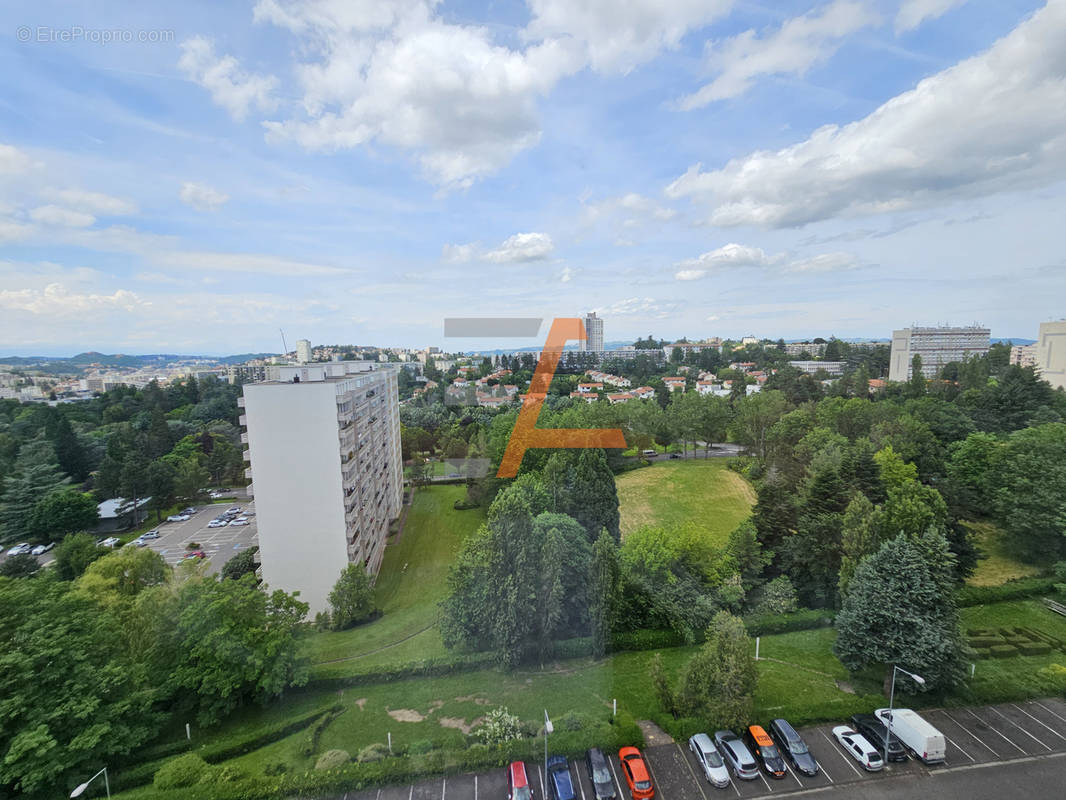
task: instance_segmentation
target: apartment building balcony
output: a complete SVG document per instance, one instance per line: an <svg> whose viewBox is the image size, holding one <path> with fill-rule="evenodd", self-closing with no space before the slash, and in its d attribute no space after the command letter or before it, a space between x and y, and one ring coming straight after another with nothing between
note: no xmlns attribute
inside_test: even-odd
<svg viewBox="0 0 1066 800"><path fill-rule="evenodd" d="M249 444L249 436L247 432L242 432L240 435L240 442L243 444Z"/></svg>
<svg viewBox="0 0 1066 800"><path fill-rule="evenodd" d="M241 409L245 408L245 400L243 396L243 395L237 398L237 407Z"/></svg>
<svg viewBox="0 0 1066 800"><path fill-rule="evenodd" d="M253 468L249 467L245 469L244 473L244 477L250 480L252 479L252 469Z"/></svg>
<svg viewBox="0 0 1066 800"><path fill-rule="evenodd" d="M250 449L245 448L242 452L243 460L250 463L251 461Z"/></svg>
<svg viewBox="0 0 1066 800"><path fill-rule="evenodd" d="M247 415L243 414L238 417L238 424L242 427L246 428L248 424Z"/></svg>

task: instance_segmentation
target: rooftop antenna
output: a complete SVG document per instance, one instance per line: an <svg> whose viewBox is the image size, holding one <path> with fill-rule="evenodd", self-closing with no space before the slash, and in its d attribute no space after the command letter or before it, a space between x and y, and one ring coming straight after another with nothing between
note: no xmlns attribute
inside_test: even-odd
<svg viewBox="0 0 1066 800"><path fill-rule="evenodd" d="M283 330L279 328L279 332L280 332L283 343L283 355L287 355L288 351L287 344L286 344Z"/></svg>

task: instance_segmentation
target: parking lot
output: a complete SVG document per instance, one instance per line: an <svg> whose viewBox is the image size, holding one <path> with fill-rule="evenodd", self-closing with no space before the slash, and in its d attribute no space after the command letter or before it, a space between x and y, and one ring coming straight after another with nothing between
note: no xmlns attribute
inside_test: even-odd
<svg viewBox="0 0 1066 800"><path fill-rule="evenodd" d="M169 565L175 566L182 561L189 551L186 546L191 542L198 543L208 562L210 571L217 572L225 562L242 549L257 544L256 516L250 516L248 526L228 526L208 529L207 524L231 507L238 506L245 512L250 512L254 515L254 502L237 499L236 500L199 507L196 514L184 522L164 522L154 528L160 533L160 538L148 541L148 546L160 554Z"/></svg>
<svg viewBox="0 0 1066 800"><path fill-rule="evenodd" d="M657 800L713 800L717 798L765 798L812 791L849 796L865 796L876 788L876 797L925 798L933 793L926 779L936 776L948 796L976 797L973 786L992 785L984 778L974 781L974 771L986 777L993 770L1016 770L1020 762L1041 762L1041 780L1057 786L1059 797L1066 778L1066 752L1066 703L1059 699L1046 699L984 707L928 710L919 713L943 733L947 741L947 759L943 765L927 766L913 759L898 763L891 762L879 773L867 773L832 738L831 728L846 721L809 727L800 731L821 769L813 778L788 771L783 779L774 779L764 774L752 781L732 780L729 786L718 790L704 779L686 742L654 746L642 750L652 776ZM431 779L411 785L385 787L333 796L338 800L505 800L507 793L505 769L500 768L487 773ZM595 800L583 761L570 762L570 774L582 800ZM546 787L543 764L528 762L528 770L537 798L552 798ZM631 798L615 753L609 756L619 800ZM1025 783L1012 777L1013 784L1022 789Z"/></svg>

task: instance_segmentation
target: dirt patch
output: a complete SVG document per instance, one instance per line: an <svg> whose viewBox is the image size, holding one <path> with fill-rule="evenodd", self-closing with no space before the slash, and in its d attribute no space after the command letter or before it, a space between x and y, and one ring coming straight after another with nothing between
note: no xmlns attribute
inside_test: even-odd
<svg viewBox="0 0 1066 800"><path fill-rule="evenodd" d="M387 710L388 715L398 722L421 722L425 720L425 716L413 709L396 709L394 710Z"/></svg>
<svg viewBox="0 0 1066 800"><path fill-rule="evenodd" d="M450 717L441 717L437 720L442 727L457 729L461 731L465 734L470 734L473 729L477 727L484 721L485 717L478 717L467 724L464 718Z"/></svg>
<svg viewBox="0 0 1066 800"><path fill-rule="evenodd" d="M367 698L361 698L357 700L356 699L355 704L361 711L365 709L365 706L367 702Z"/></svg>
<svg viewBox="0 0 1066 800"><path fill-rule="evenodd" d="M843 692L854 695L857 693L853 686L849 683L845 681L841 680L836 680L835 683L838 689L839 689Z"/></svg>
<svg viewBox="0 0 1066 800"><path fill-rule="evenodd" d="M472 702L477 705L484 706L490 705L490 700L481 696L473 695L455 697L455 702Z"/></svg>
<svg viewBox="0 0 1066 800"><path fill-rule="evenodd" d="M444 702L440 700L433 700L430 705L430 709L427 713L427 717L432 714L443 706Z"/></svg>

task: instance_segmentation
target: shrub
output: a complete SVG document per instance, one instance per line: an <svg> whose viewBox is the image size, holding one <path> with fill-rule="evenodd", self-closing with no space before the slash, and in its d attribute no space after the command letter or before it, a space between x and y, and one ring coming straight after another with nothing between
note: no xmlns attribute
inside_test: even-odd
<svg viewBox="0 0 1066 800"><path fill-rule="evenodd" d="M429 752L437 747L433 741L424 739L412 742L407 748L407 752L412 755L421 755Z"/></svg>
<svg viewBox="0 0 1066 800"><path fill-rule="evenodd" d="M266 765L264 769L264 774L268 776L276 776L281 775L288 771L288 765L283 762L273 762Z"/></svg>
<svg viewBox="0 0 1066 800"><path fill-rule="evenodd" d="M982 660L990 658L990 652L988 648L974 648L973 651L975 658Z"/></svg>
<svg viewBox="0 0 1066 800"><path fill-rule="evenodd" d="M232 740L222 740L200 750L200 754L208 763L219 763L248 753L298 732L306 728L329 712L319 710L297 718L261 728L254 736ZM334 710L340 706L333 706Z"/></svg>
<svg viewBox="0 0 1066 800"><path fill-rule="evenodd" d="M306 757L312 756L317 748L318 742L321 735L325 729L337 716L345 710L345 707L339 704L335 704L311 725L307 738L302 749L302 754Z"/></svg>
<svg viewBox="0 0 1066 800"><path fill-rule="evenodd" d="M957 592L957 606L962 607L968 607L1050 594L1054 589L1055 579L1035 577L1014 579L999 586L964 586Z"/></svg>
<svg viewBox="0 0 1066 800"><path fill-rule="evenodd" d="M573 711L569 711L564 715L560 721L563 728L569 731L576 731L581 730L584 725L584 720L582 716Z"/></svg>
<svg viewBox="0 0 1066 800"><path fill-rule="evenodd" d="M612 635L610 648L611 652L628 651L642 651L676 647L684 644L681 636L672 630L639 629L631 631L616 633Z"/></svg>
<svg viewBox="0 0 1066 800"><path fill-rule="evenodd" d="M486 745L496 745L522 738L523 733L521 721L515 716L509 713L507 707L499 707L489 712L485 720L474 732L478 739Z"/></svg>
<svg viewBox="0 0 1066 800"><path fill-rule="evenodd" d="M971 647L976 648L987 648L998 645L1002 645L1006 643L1002 636L975 636L969 638L968 642Z"/></svg>
<svg viewBox="0 0 1066 800"><path fill-rule="evenodd" d="M166 790L191 786L200 781L208 769L208 764L199 755L192 753L187 753L169 761L159 768L153 779L153 784L157 789Z"/></svg>
<svg viewBox="0 0 1066 800"><path fill-rule="evenodd" d="M321 611L316 613L313 624L316 631L323 632L331 629L331 619L328 611Z"/></svg>
<svg viewBox="0 0 1066 800"><path fill-rule="evenodd" d="M1037 676L1043 690L1047 692L1061 695L1066 694L1066 666L1058 664L1052 664L1038 671Z"/></svg>
<svg viewBox="0 0 1066 800"><path fill-rule="evenodd" d="M592 655L593 651L593 642L591 637L581 637L563 640L554 643L554 657L561 659L567 659L583 657Z"/></svg>
<svg viewBox="0 0 1066 800"><path fill-rule="evenodd" d="M749 636L761 636L827 627L832 626L834 617L833 612L823 609L804 609L788 614L779 614L751 616L743 618Z"/></svg>
<svg viewBox="0 0 1066 800"><path fill-rule="evenodd" d="M1035 655L1044 655L1049 654L1052 650L1051 646L1043 642L1026 642L1017 646L1022 655L1030 656Z"/></svg>
<svg viewBox="0 0 1066 800"><path fill-rule="evenodd" d="M346 751L338 749L333 749L326 752L319 757L315 764L315 769L319 770L334 769L350 761L350 754Z"/></svg>
<svg viewBox="0 0 1066 800"><path fill-rule="evenodd" d="M380 761L388 755L388 749L386 745L381 743L373 743L361 749L357 756L357 761L361 763L367 763Z"/></svg>
<svg viewBox="0 0 1066 800"><path fill-rule="evenodd" d="M468 498L460 498L453 503L453 509L461 511L474 509L480 507L479 503Z"/></svg>
<svg viewBox="0 0 1066 800"><path fill-rule="evenodd" d="M201 549L201 544L194 541L190 541L186 546L186 550L197 550Z"/></svg>
<svg viewBox="0 0 1066 800"><path fill-rule="evenodd" d="M995 645L989 648L991 657L1000 659L1013 657L1019 654L1018 650L1015 646L1003 644L1005 645Z"/></svg>

